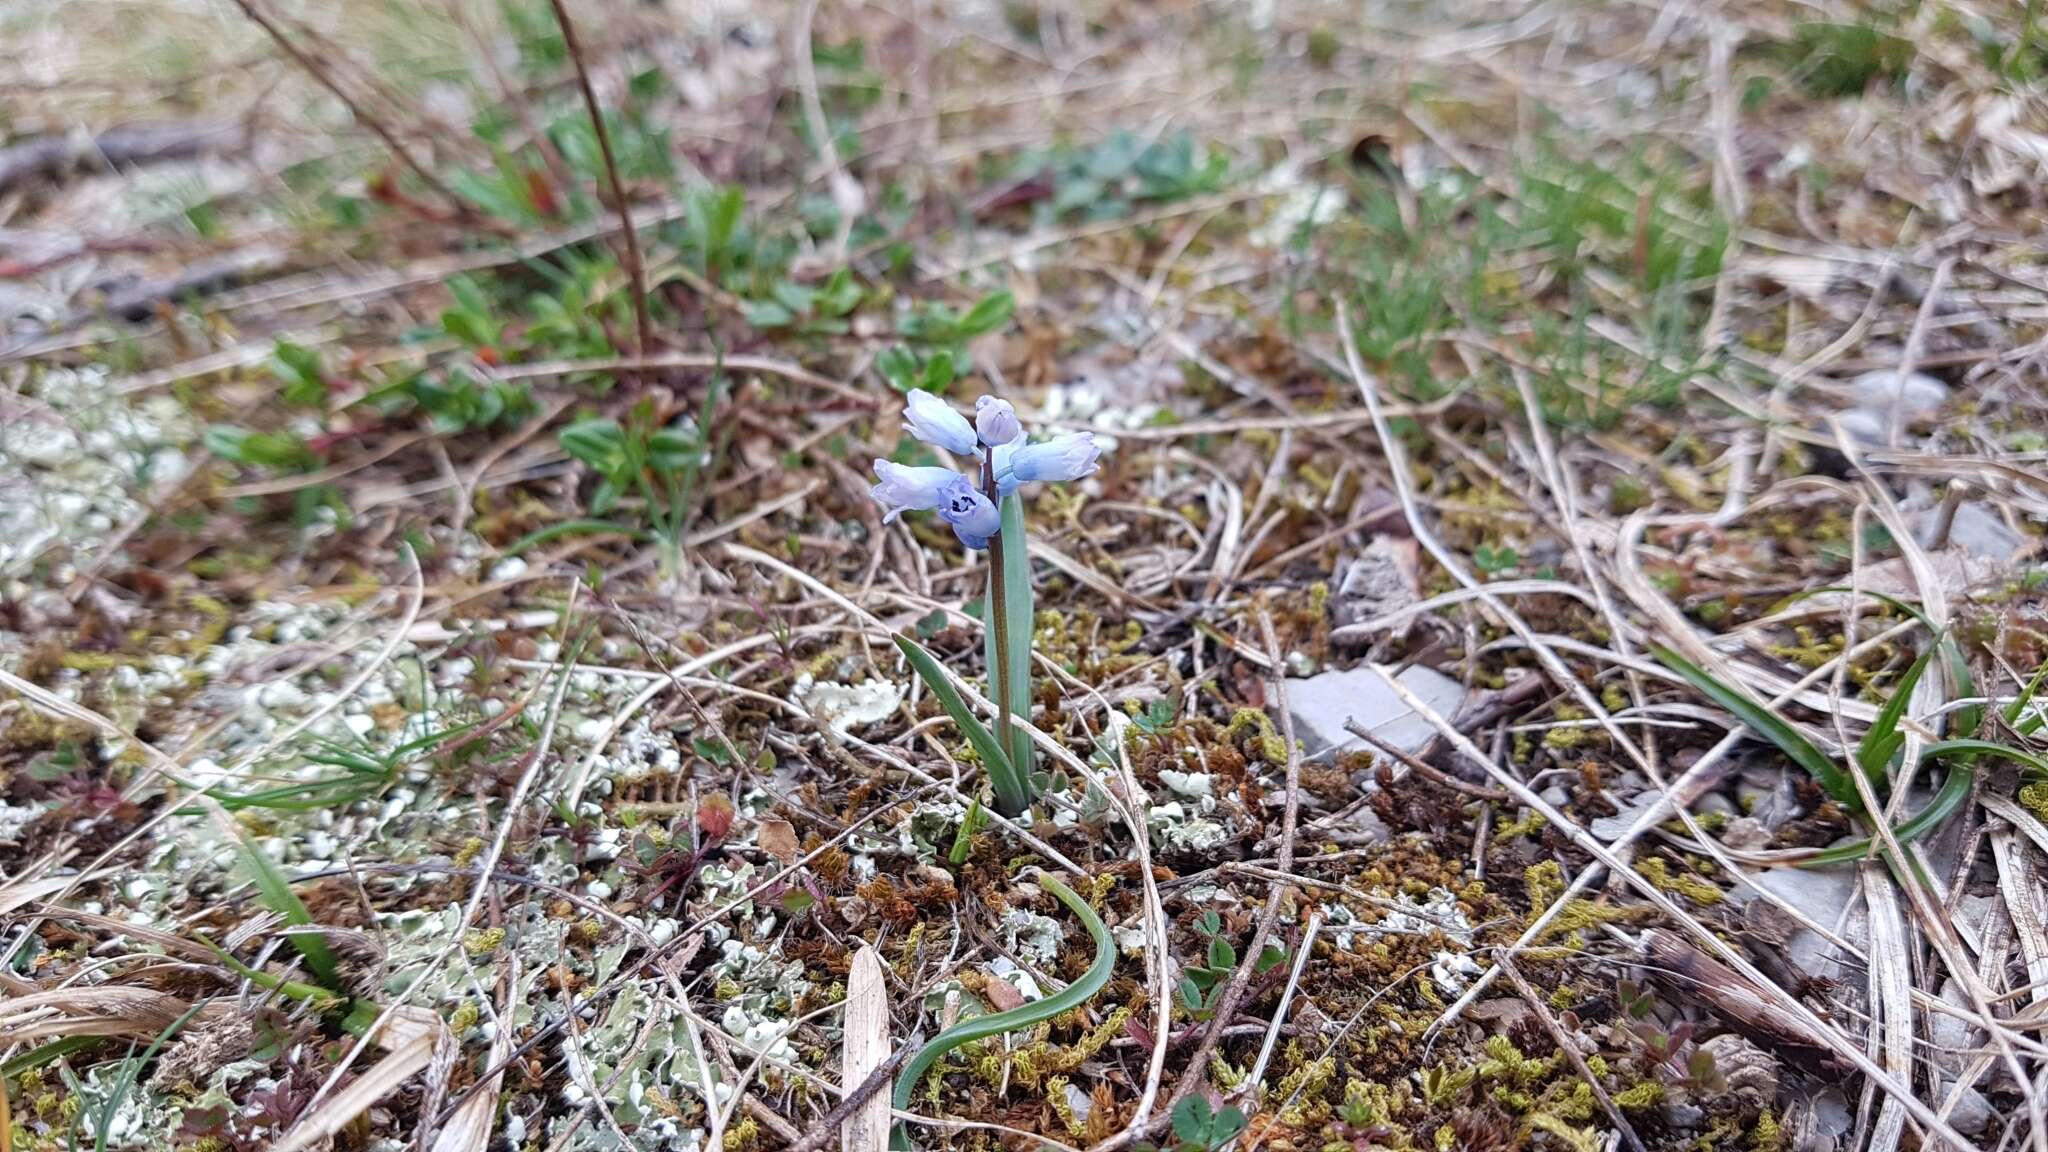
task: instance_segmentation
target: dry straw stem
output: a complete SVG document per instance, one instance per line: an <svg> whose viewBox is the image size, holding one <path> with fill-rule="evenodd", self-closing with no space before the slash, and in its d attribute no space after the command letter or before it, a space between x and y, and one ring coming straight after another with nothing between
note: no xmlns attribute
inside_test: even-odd
<svg viewBox="0 0 2048 1152"><path fill-rule="evenodd" d="M841 1082L844 1086L862 1084L887 1062L890 1051L890 1021L889 1002L880 959L872 947L862 946L855 954L848 979L842 1042ZM885 1152L890 1124L889 1096L878 1091L840 1125L842 1152Z"/></svg>
<svg viewBox="0 0 2048 1152"><path fill-rule="evenodd" d="M382 119L369 113L314 55L299 47L274 18L263 10L257 0L234 0L237 6L310 76L339 100L355 119L371 131L422 183L444 201L457 216L467 218L470 214L466 203L435 175L429 166L417 158Z"/></svg>
<svg viewBox="0 0 2048 1152"><path fill-rule="evenodd" d="M617 214L635 322L635 357L644 358L648 353L650 329L645 269L630 206L619 172L609 131L593 85L573 21L563 0L551 0L551 6L577 77L578 83L600 150L613 208Z"/></svg>

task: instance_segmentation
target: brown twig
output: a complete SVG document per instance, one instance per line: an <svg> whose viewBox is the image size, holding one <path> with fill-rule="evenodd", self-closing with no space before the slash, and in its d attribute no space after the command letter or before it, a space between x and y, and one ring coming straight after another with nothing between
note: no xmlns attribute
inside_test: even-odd
<svg viewBox="0 0 2048 1152"><path fill-rule="evenodd" d="M1495 955L1495 962L1544 1025L1558 1048L1566 1057L1633 1152L1647 1152L1642 1141L1544 1001L1526 981L1505 949Z"/></svg>
<svg viewBox="0 0 2048 1152"><path fill-rule="evenodd" d="M1287 751L1285 798L1276 872L1284 875L1292 871L1299 808L1301 756L1294 737L1292 718L1285 699L1284 649L1280 646L1269 614L1262 609L1258 615L1263 641L1272 658L1268 683L1273 709L1278 713L1282 739ZM1256 965L1247 963L1236 966L1210 1025L1190 1058L1166 1108L1162 1110L1154 1125L1170 1119L1175 1104L1198 1090L1207 1070L1210 1054L1219 1046L1225 1026L1235 1018L1245 996ZM1286 884L1275 880L1246 954L1254 957L1271 934L1279 912Z"/></svg>
<svg viewBox="0 0 2048 1152"><path fill-rule="evenodd" d="M550 0L563 37L567 53L573 63L601 153L614 208L620 219L624 260L630 283L635 322L635 357L644 358L647 353L649 330L645 273L639 244L608 130L589 75L582 50L564 0Z"/></svg>
<svg viewBox="0 0 2048 1152"><path fill-rule="evenodd" d="M907 1044L897 1049L883 1064L876 1068L802 1137L785 1152L817 1152L838 1135L841 1125L870 1098L889 1085L896 1070L915 1048Z"/></svg>
<svg viewBox="0 0 2048 1152"><path fill-rule="evenodd" d="M422 183L450 205L458 216L467 217L472 215L468 205L418 159L379 118L369 113L335 80L322 63L295 45L276 22L258 7L255 0L234 0L238 7L276 42L278 46L317 82L340 100L354 118L372 132Z"/></svg>
<svg viewBox="0 0 2048 1152"><path fill-rule="evenodd" d="M1413 771L1434 782L1479 799L1505 802L1510 797L1504 790L1473 784L1453 777L1412 754L1385 741L1355 721L1348 720L1343 724L1346 730L1366 741L1383 754L1398 761Z"/></svg>

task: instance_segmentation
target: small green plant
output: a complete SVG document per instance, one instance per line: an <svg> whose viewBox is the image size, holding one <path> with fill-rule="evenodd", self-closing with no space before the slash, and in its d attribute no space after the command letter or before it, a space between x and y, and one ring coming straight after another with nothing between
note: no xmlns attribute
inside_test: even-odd
<svg viewBox="0 0 2048 1152"><path fill-rule="evenodd" d="M971 851L972 839L988 822L979 800L975 799L970 804L968 812L957 830L949 852L949 861L955 868L965 864Z"/></svg>
<svg viewBox="0 0 2048 1152"><path fill-rule="evenodd" d="M1519 553L1512 547L1481 545L1474 549L1473 558L1474 565L1486 576L1497 576L1515 568L1520 564Z"/></svg>
<svg viewBox="0 0 2048 1152"><path fill-rule="evenodd" d="M803 335L838 335L851 330L848 317L864 298L864 292L852 279L850 270L840 267L821 285L814 287L784 280L771 287L770 299L750 302L745 307L746 318L754 327L766 329L788 329Z"/></svg>
<svg viewBox="0 0 2048 1152"><path fill-rule="evenodd" d="M905 346L892 346L878 353L874 366L892 386L903 392L920 391L935 394L944 394L956 378L954 355L951 349L937 349L925 355Z"/></svg>
<svg viewBox="0 0 2048 1152"><path fill-rule="evenodd" d="M1670 649L1655 646L1652 653L1686 682L1770 742L1811 775L1829 797L1851 813L1871 819L1850 770L1750 694L1736 690ZM1985 756L2009 760L2039 774L2048 775L2048 759L2011 745L1974 737L1983 720L1982 706L1969 706L1952 714L1957 738L1931 742L1923 748L1923 759L1950 769L1939 792L1923 809L1902 821L1892 833L1901 846L1926 837L1963 806L1975 786L1975 760ZM1872 793L1882 799L1889 787L1888 773L1905 741L1901 727L1914 687L1939 654L1957 692L1968 698L1978 694L1968 663L1952 636L1941 634L1900 679L1851 754L1850 765L1867 780ZM2039 672L2002 714L2008 726L2025 734L2039 728L2042 717L2028 709L2043 680ZM1819 867L1861 860L1872 850L1872 840L1860 839L1811 853L1797 861L1801 867ZM1866 594L1927 623L1923 614L1898 600L1865 590ZM1804 594L1848 589L1826 588Z"/></svg>
<svg viewBox="0 0 2048 1152"><path fill-rule="evenodd" d="M322 368L320 354L315 350L289 341L279 340L275 346L270 368L283 384L280 395L284 403L295 407L316 408L322 405L328 397L329 383Z"/></svg>
<svg viewBox="0 0 2048 1152"><path fill-rule="evenodd" d="M216 425L208 429L203 438L204 446L216 457L249 468L288 472L310 471L321 465L320 457L298 436L288 433L266 433L229 425Z"/></svg>
<svg viewBox="0 0 2048 1152"><path fill-rule="evenodd" d="M1051 154L1029 154L1017 165L1017 176L1049 171L1055 191L1045 210L1051 217L1077 217L1090 220L1118 218L1129 214L1135 205L1172 203L1220 191L1229 179L1229 158L1200 146L1185 130L1149 142L1122 129L1088 149L1055 149Z"/></svg>
<svg viewBox="0 0 2048 1152"><path fill-rule="evenodd" d="M1812 97L1841 98L1860 95L1876 80L1896 81L1903 79L1915 55L1912 42L1865 23L1804 22L1794 27L1790 40L1773 43L1766 49Z"/></svg>
<svg viewBox="0 0 2048 1152"><path fill-rule="evenodd" d="M572 533L612 532L661 543L669 572L679 564L683 535L693 513L693 494L710 455L698 421L685 417L665 427L656 426L651 401L643 400L632 409L624 423L605 417L585 419L563 428L558 435L562 450L589 468L599 480L586 506L594 518L563 522L527 535L505 551L513 556L549 539ZM603 518L618 509L628 496L638 496L644 525ZM720 392L716 383L707 392L705 408L707 415Z"/></svg>
<svg viewBox="0 0 2048 1152"><path fill-rule="evenodd" d="M1711 1052L1695 1045L1687 1049L1693 1033L1692 1023L1681 1021L1667 1030L1652 1020L1657 1004L1654 992L1633 981L1624 979L1617 984L1617 1006L1621 1021L1613 1031L1622 1041L1639 1047L1646 1062L1668 1082L1706 1093L1725 1091L1727 1086Z"/></svg>
<svg viewBox="0 0 2048 1152"><path fill-rule="evenodd" d="M1011 818L1023 814L1031 804L1033 752L1029 732L1012 723L1013 716L1028 718L1032 701L1030 643L1034 619L1024 515L1019 490L1026 483L1071 481L1095 472L1100 451L1089 432L1066 434L1041 443L1029 443L1010 403L993 397L980 397L972 423L942 400L924 391L911 391L906 398L905 426L918 439L979 463L973 477L937 465L912 467L877 458L872 496L885 510L885 524L906 511L935 511L968 549L990 551L984 653L999 724L993 735L965 704L939 660L909 635L898 633L893 639L973 745L990 778L998 811Z"/></svg>
<svg viewBox="0 0 2048 1152"><path fill-rule="evenodd" d="M1174 1152L1216 1152L1244 1130L1248 1118L1234 1105L1215 1110L1205 1095L1198 1092L1183 1098L1175 1107L1171 1115L1172 1128L1175 1139Z"/></svg>
<svg viewBox="0 0 2048 1152"><path fill-rule="evenodd" d="M1182 1005L1194 1019L1206 1020L1212 1017L1218 1006L1218 1001L1238 963L1235 947L1222 935L1223 926L1219 915L1213 910L1204 910L1195 928L1206 940L1203 964L1185 967L1178 991ZM1253 973L1262 975L1285 962L1285 949L1269 943L1257 959Z"/></svg>
<svg viewBox="0 0 2048 1152"><path fill-rule="evenodd" d="M516 381L480 381L464 368L456 367L437 377L425 372L412 374L364 399L387 413L410 409L422 415L434 430L444 433L489 429L502 424L515 423L533 414L534 406L530 390Z"/></svg>
<svg viewBox="0 0 2048 1152"><path fill-rule="evenodd" d="M504 325L481 285L471 277L457 276L446 282L453 304L441 312L439 319L445 333L473 350L497 353L503 340Z"/></svg>

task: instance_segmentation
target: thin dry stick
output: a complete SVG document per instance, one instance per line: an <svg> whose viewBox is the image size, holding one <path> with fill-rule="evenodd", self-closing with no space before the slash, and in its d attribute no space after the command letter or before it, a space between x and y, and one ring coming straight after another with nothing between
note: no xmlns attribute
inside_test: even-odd
<svg viewBox="0 0 2048 1152"><path fill-rule="evenodd" d="M1290 873L1294 857L1300 790L1301 754L1294 737L1292 716L1286 704L1283 652L1269 614L1261 608L1259 619L1264 645L1271 658L1268 686L1279 720L1287 757L1285 798L1281 838L1276 858L1276 873ZM1174 1105L1197 1090L1206 1073L1209 1057L1221 1041L1224 1028L1230 1023L1244 999L1255 964L1247 963L1236 967L1211 1023L1191 1057L1170 1101ZM1287 884L1273 882L1268 898L1246 953L1255 957L1272 932Z"/></svg>
<svg viewBox="0 0 2048 1152"><path fill-rule="evenodd" d="M573 64L604 163L614 209L620 220L624 260L629 279L635 322L635 357L644 358L647 353L649 326L644 265L635 227L619 173L610 136L585 63L585 58L564 0L550 0L567 50Z"/></svg>
<svg viewBox="0 0 2048 1152"><path fill-rule="evenodd" d="M1495 962L1538 1017L1552 1037L1559 1051L1565 1054L1581 1078L1590 1088L1596 1100L1634 1152L1647 1152L1642 1141L1592 1070L1578 1048L1551 1012L1545 1002L1527 982L1504 949L1495 954Z"/></svg>
<svg viewBox="0 0 2048 1152"><path fill-rule="evenodd" d="M1245 1086L1245 1091L1249 1094L1257 1091L1298 988L1306 965L1311 956L1322 922L1322 912L1318 910L1311 914L1298 949L1288 983L1274 1011L1259 1052Z"/></svg>
<svg viewBox="0 0 2048 1152"><path fill-rule="evenodd" d="M251 0L234 0L238 7L276 42L278 46L317 82L335 96L348 110L353 118L365 126L426 186L451 205L457 214L465 217L471 215L468 205L409 151L391 130L377 117L369 113L335 80L321 63L295 45L279 26Z"/></svg>

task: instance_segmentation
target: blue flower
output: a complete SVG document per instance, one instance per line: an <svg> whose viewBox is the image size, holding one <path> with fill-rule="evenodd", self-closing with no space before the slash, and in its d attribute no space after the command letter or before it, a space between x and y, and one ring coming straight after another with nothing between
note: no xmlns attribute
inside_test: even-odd
<svg viewBox="0 0 2048 1152"><path fill-rule="evenodd" d="M928 511L939 507L946 498L954 482L965 480L958 473L944 467L916 467L899 465L879 457L874 462L874 470L879 482L871 488L872 498L885 509L884 523L891 522L904 511Z"/></svg>
<svg viewBox="0 0 2048 1152"><path fill-rule="evenodd" d="M1007 495L1026 482L1062 482L1082 478L1096 471L1101 451L1089 431L1061 435L1040 443L1007 445L994 451L994 465L1000 493Z"/></svg>
<svg viewBox="0 0 2048 1152"><path fill-rule="evenodd" d="M990 448L1009 444L1023 437L1023 430L1012 405L1007 401L984 395L976 401L976 415L975 426L980 442Z"/></svg>
<svg viewBox="0 0 2048 1152"><path fill-rule="evenodd" d="M930 392L910 392L906 402L904 427L920 440L964 457L984 456L995 483L995 493L984 492L977 476L964 475L948 468L904 466L879 458L873 462L878 483L871 488L872 498L885 510L884 523L892 522L904 511L937 511L967 548L984 549L1001 530L1001 515L996 500L1013 494L1023 483L1073 480L1095 472L1101 451L1088 432L1065 434L1038 444L1028 443L1013 407L1006 401L986 396L977 401L974 424Z"/></svg>
<svg viewBox="0 0 2048 1152"><path fill-rule="evenodd" d="M963 475L954 474L942 497L937 509L941 518L952 526L957 537L970 549L986 549L990 539L1001 530L1001 517L996 505Z"/></svg>
<svg viewBox="0 0 2048 1152"><path fill-rule="evenodd" d="M976 451L978 444L975 428L958 412L942 400L928 392L912 391L907 396L904 428L919 440L942 448L956 455L969 456Z"/></svg>

